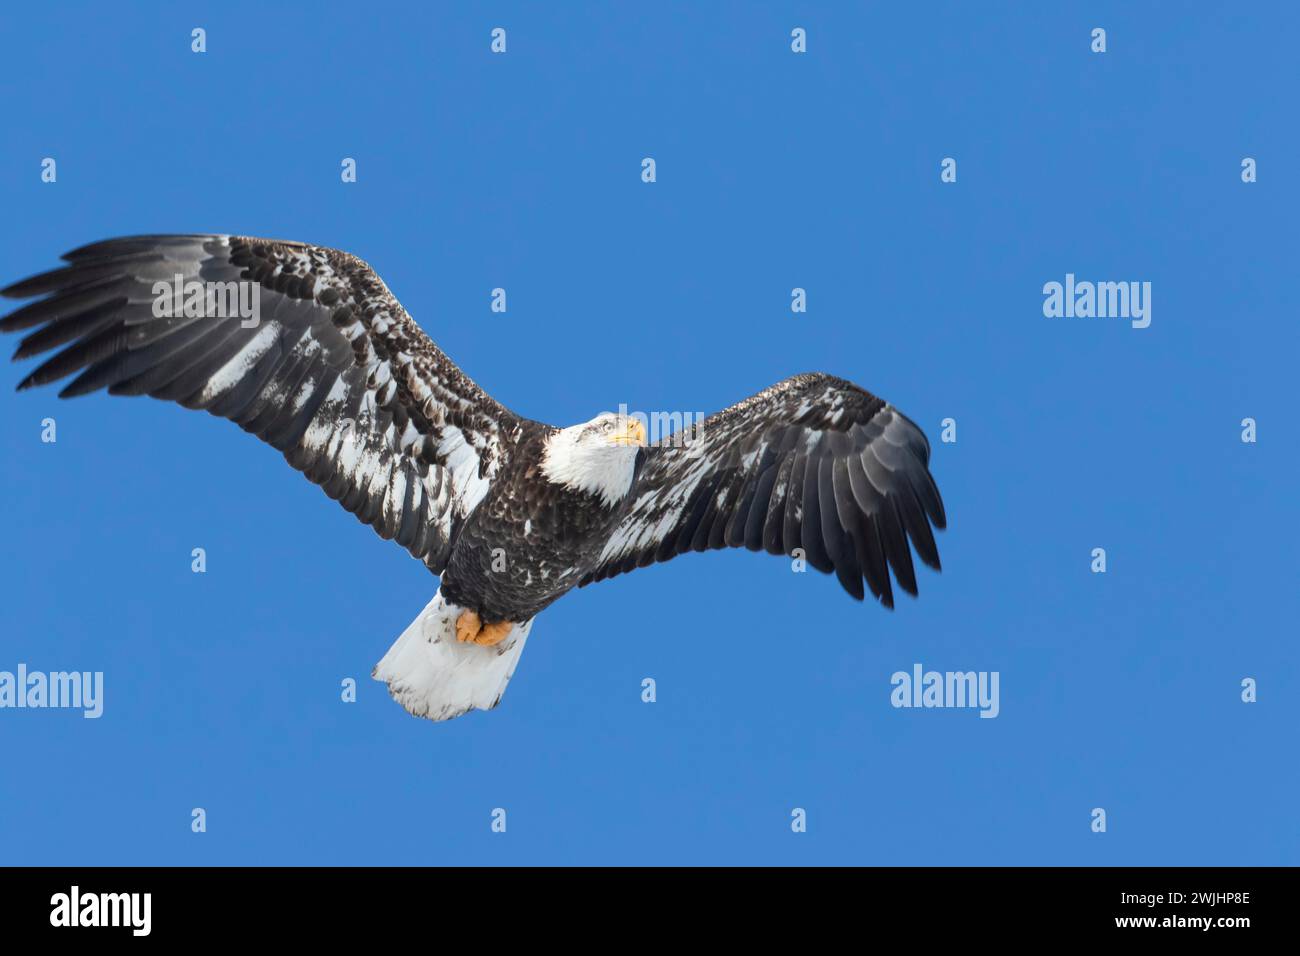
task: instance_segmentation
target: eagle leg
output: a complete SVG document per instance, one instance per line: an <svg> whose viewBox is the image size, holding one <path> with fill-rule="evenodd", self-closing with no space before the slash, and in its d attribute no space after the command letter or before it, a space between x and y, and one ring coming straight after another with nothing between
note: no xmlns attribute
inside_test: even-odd
<svg viewBox="0 0 1300 956"><path fill-rule="evenodd" d="M456 631L457 641L463 643L472 643L482 646L494 646L506 638L513 627L513 623L509 621L502 621L484 625L480 617L474 610L465 609L456 619Z"/></svg>
<svg viewBox="0 0 1300 956"><path fill-rule="evenodd" d="M513 623L507 620L484 625L475 639L474 643L483 646L494 646L506 638L511 631Z"/></svg>
<svg viewBox="0 0 1300 956"><path fill-rule="evenodd" d="M482 628L480 617L475 611L467 609L461 612L456 621L456 637L458 642L474 642L479 635Z"/></svg>

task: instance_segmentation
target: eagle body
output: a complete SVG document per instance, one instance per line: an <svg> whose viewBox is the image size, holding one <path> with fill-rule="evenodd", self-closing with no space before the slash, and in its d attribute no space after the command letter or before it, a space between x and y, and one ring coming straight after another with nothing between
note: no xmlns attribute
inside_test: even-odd
<svg viewBox="0 0 1300 956"><path fill-rule="evenodd" d="M548 443L560 430L535 421L523 424L519 439L510 445L492 487L455 534L441 584L442 593L457 606L473 608L485 622L507 621L520 623L529 620L575 586L591 569L619 519L626 493L610 504L597 492L574 489L547 478L543 467Z"/></svg>
<svg viewBox="0 0 1300 956"><path fill-rule="evenodd" d="M890 404L846 380L821 373L794 375L684 430L648 443L644 423L609 413L563 428L524 418L494 400L436 346L367 264L349 253L303 243L224 235L139 235L98 242L64 254L65 266L0 289L0 296L33 300L0 319L0 332L25 332L14 358L47 357L19 383L20 390L66 379L61 398L103 390L115 395L147 395L227 419L281 452L288 463L384 538L394 541L441 579L432 598L372 672L410 713L437 721L497 706L539 613L570 590L694 551L739 548L793 558L835 578L852 597L894 605L894 587L917 594L912 552L935 570L941 566L932 530L946 527L944 507L928 467L930 447L922 431Z"/></svg>

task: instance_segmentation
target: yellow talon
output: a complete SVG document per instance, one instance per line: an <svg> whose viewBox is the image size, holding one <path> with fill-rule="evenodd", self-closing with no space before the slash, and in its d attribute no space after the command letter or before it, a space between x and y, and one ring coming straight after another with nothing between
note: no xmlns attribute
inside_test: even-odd
<svg viewBox="0 0 1300 956"><path fill-rule="evenodd" d="M456 623L456 637L458 642L473 642L480 632L482 628L479 616L474 610L464 610L458 617Z"/></svg>
<svg viewBox="0 0 1300 956"><path fill-rule="evenodd" d="M459 643L472 643L482 646L495 646L507 637L514 625L509 621L502 621L484 625L476 611L466 609L458 617L456 623L456 638Z"/></svg>
<svg viewBox="0 0 1300 956"><path fill-rule="evenodd" d="M502 621L483 626L474 641L478 645L491 647L499 643L507 637L514 625L509 621Z"/></svg>

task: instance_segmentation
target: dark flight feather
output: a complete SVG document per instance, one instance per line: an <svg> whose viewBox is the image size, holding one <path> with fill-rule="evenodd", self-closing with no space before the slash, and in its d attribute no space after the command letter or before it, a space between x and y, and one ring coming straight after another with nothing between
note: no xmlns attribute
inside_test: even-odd
<svg viewBox="0 0 1300 956"><path fill-rule="evenodd" d="M60 393L65 398L107 388L111 394L145 394L228 418L282 452L288 462L386 538L394 538L437 573L443 571L455 529L482 496L522 420L484 393L432 343L369 266L345 252L299 243L214 235L159 235L111 239L81 247L62 257L69 264L0 289L5 298L44 297L0 319L0 332L34 329L19 344L16 359L54 352L22 381L22 389L76 376ZM157 314L155 283L171 285L178 274L183 282L244 283L257 291L260 315L254 325L245 316Z"/></svg>
<svg viewBox="0 0 1300 956"><path fill-rule="evenodd" d="M930 446L917 426L891 406L849 382L822 373L794 376L698 424L690 434L665 437L652 447L624 507L622 519L593 569L580 582L585 585L686 551L741 546L770 553L803 556L814 569L835 574L845 590L857 599L869 592L888 608L894 605L890 571L899 588L914 596L918 590L909 542L923 562L938 570L939 558L931 527L944 528L946 521L941 500L928 469Z"/></svg>

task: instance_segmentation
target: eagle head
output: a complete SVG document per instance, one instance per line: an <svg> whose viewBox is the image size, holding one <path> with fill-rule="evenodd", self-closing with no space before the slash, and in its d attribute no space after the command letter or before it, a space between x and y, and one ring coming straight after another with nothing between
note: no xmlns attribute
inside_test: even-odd
<svg viewBox="0 0 1300 956"><path fill-rule="evenodd" d="M608 508L614 506L626 496L634 480L638 450L646 445L646 428L637 418L615 413L603 413L589 421L557 430L547 438L543 449L541 471L546 478L571 490L598 496Z"/></svg>

